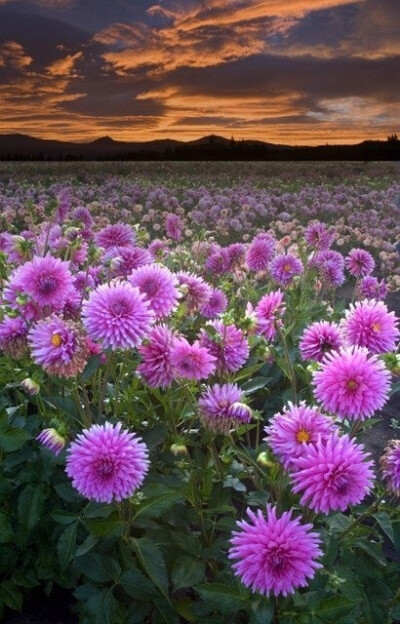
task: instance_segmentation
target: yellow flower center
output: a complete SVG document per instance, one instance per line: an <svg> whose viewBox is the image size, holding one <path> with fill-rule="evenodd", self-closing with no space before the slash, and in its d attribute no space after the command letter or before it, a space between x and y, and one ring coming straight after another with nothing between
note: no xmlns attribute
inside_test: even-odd
<svg viewBox="0 0 400 624"><path fill-rule="evenodd" d="M58 347L62 345L63 341L61 336L57 333L56 333L52 336L51 341L52 345L56 347Z"/></svg>
<svg viewBox="0 0 400 624"><path fill-rule="evenodd" d="M284 264L283 270L286 272L290 272L292 267L291 266L290 264L286 264L285 266Z"/></svg>
<svg viewBox="0 0 400 624"><path fill-rule="evenodd" d="M380 323L373 323L371 327L372 331L376 333L379 333L381 330L382 329Z"/></svg>
<svg viewBox="0 0 400 624"><path fill-rule="evenodd" d="M358 384L356 380L349 380L347 383L347 388L350 390L354 390L358 388Z"/></svg>
<svg viewBox="0 0 400 624"><path fill-rule="evenodd" d="M301 429L297 432L296 437L298 442L309 442L311 437L309 433L309 432L304 429Z"/></svg>

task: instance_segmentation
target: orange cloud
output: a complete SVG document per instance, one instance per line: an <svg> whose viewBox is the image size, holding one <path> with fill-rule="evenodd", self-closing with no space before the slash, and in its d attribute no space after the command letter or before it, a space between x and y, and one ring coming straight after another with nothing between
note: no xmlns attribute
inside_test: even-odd
<svg viewBox="0 0 400 624"><path fill-rule="evenodd" d="M26 54L22 45L14 41L8 41L0 46L0 66L7 67L7 66L12 68L21 70L31 64L33 60L30 56Z"/></svg>
<svg viewBox="0 0 400 624"><path fill-rule="evenodd" d="M69 55L63 58L58 60L47 66L46 71L53 76L63 76L76 77L78 74L74 70L75 63L83 57L83 52L80 51L76 53Z"/></svg>

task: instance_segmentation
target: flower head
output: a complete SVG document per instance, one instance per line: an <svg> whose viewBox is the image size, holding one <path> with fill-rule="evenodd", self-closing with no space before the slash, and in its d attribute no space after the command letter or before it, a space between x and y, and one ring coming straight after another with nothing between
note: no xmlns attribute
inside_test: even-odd
<svg viewBox="0 0 400 624"><path fill-rule="evenodd" d="M0 349L9 354L12 358L18 359L23 356L27 348L27 342L28 324L19 316L15 317L5 316L3 320L0 321Z"/></svg>
<svg viewBox="0 0 400 624"><path fill-rule="evenodd" d="M143 266L133 271L127 280L133 285L137 287L144 295L155 315L156 319L160 319L169 315L177 305L180 294L177 288L178 281L174 274L165 267L155 264Z"/></svg>
<svg viewBox="0 0 400 624"><path fill-rule="evenodd" d="M66 443L65 438L59 434L57 430L53 428L47 428L42 431L36 438L42 445L53 452L56 456L60 454L64 447Z"/></svg>
<svg viewBox="0 0 400 624"><path fill-rule="evenodd" d="M215 372L216 366L216 359L207 349L202 347L197 340L191 345L184 337L175 339L171 349L171 364L174 372L174 376L189 379L194 379L198 380L208 378L211 374Z"/></svg>
<svg viewBox="0 0 400 624"><path fill-rule="evenodd" d="M242 402L243 397L241 391L237 385L232 383L225 384L216 384L207 388L202 394L199 400L199 412L201 419L207 428L216 431L227 432L231 428L241 424L250 422L251 416L251 411L249 407Z"/></svg>
<svg viewBox="0 0 400 624"><path fill-rule="evenodd" d="M137 368L137 372L142 376L149 387L157 387L166 388L171 384L174 378L171 362L171 349L175 336L174 332L164 325L160 325L152 328L144 343L137 348L142 357L142 361Z"/></svg>
<svg viewBox="0 0 400 624"><path fill-rule="evenodd" d="M294 460L295 468L292 474L293 492L302 494L301 504L309 507L317 512L328 514L332 511L346 510L348 506L360 503L373 487L374 474L370 467L374 464L362 446L356 443L347 435L340 436L336 433L332 433L329 438L324 440L320 439L315 445L309 445L308 453Z"/></svg>
<svg viewBox="0 0 400 624"><path fill-rule="evenodd" d="M67 451L66 472L71 479L74 487L85 497L100 502L120 501L131 496L142 483L147 472L149 464L147 446L134 434L122 429L121 422L113 426L110 422L103 425L93 425L87 430L83 430Z"/></svg>
<svg viewBox="0 0 400 624"><path fill-rule="evenodd" d="M307 586L307 580L313 578L317 569L323 566L315 560L322 556L322 552L319 546L321 541L317 533L312 531L312 524L301 524L299 517L292 519L292 511L284 512L279 518L275 508L267 504L267 517L258 509L256 514L248 508L247 513L250 521L241 520L237 524L241 531L234 531L230 541L232 545L229 551L229 558L239 560L232 565L236 575L240 577L243 584L254 592L266 595L271 593L275 596L292 594L297 588Z"/></svg>
<svg viewBox="0 0 400 624"><path fill-rule="evenodd" d="M331 229L327 229L325 224L317 221L317 222L310 224L306 229L304 233L304 237L308 245L313 248L319 251L329 249L335 237L335 232Z"/></svg>
<svg viewBox="0 0 400 624"><path fill-rule="evenodd" d="M265 233L264 235L255 237L249 246L246 253L245 260L248 269L254 271L261 271L267 269L269 264L273 257L276 245L276 240L269 234Z"/></svg>
<svg viewBox="0 0 400 624"><path fill-rule="evenodd" d="M384 280L379 281L377 278L369 275L362 278L358 286L357 291L358 296L362 299L366 298L369 299L384 300L387 294L388 289Z"/></svg>
<svg viewBox="0 0 400 624"><path fill-rule="evenodd" d="M301 358L306 361L311 360L321 362L327 352L336 351L342 346L343 341L337 324L324 321L313 323L305 329L300 340L299 347Z"/></svg>
<svg viewBox="0 0 400 624"><path fill-rule="evenodd" d="M98 246L107 249L114 247L121 247L133 245L136 239L136 235L131 226L124 223L116 223L105 227L96 234L95 239Z"/></svg>
<svg viewBox="0 0 400 624"><path fill-rule="evenodd" d="M391 440L386 448L383 456L381 457L380 462L382 469L382 473L383 477L386 481L388 491L393 492L395 495L400 496L400 440Z"/></svg>
<svg viewBox="0 0 400 624"><path fill-rule="evenodd" d="M269 269L272 277L280 286L285 287L291 284L295 276L300 275L303 271L303 265L300 259L292 254L288 253L286 254L281 254L275 257L269 265Z"/></svg>
<svg viewBox="0 0 400 624"><path fill-rule="evenodd" d="M200 309L201 314L207 318L214 318L225 311L228 305L228 301L226 296L224 292L220 289L214 288L211 292L210 298Z"/></svg>
<svg viewBox="0 0 400 624"><path fill-rule="evenodd" d="M326 355L319 370L315 372L313 377L314 393L324 409L342 418L363 420L370 417L387 402L390 383L390 374L383 363L376 355L370 356L366 348L354 347L350 348L344 348Z"/></svg>
<svg viewBox="0 0 400 624"><path fill-rule="evenodd" d="M354 305L351 305L342 324L346 340L349 345L356 345L367 348L371 353L380 354L393 350L400 333L398 327L398 320L393 312L389 312L385 304L381 301L369 300L365 300Z"/></svg>
<svg viewBox="0 0 400 624"><path fill-rule="evenodd" d="M250 350L249 344L242 330L232 325L226 325L221 321L216 320L209 324L216 333L211 336L205 329L201 329L199 337L201 346L206 348L216 359L216 372L223 374L237 372L244 364L248 358Z"/></svg>
<svg viewBox="0 0 400 624"><path fill-rule="evenodd" d="M154 318L154 314L144 296L137 288L126 282L121 282L112 284L104 284L91 292L88 300L83 305L83 323L89 335L95 340L101 341L105 348L118 349L128 349L138 346L143 339L149 332Z"/></svg>
<svg viewBox="0 0 400 624"><path fill-rule="evenodd" d="M367 251L362 249L354 248L349 253L345 260L345 265L350 274L356 278L363 277L367 275L371 274L375 266L375 261L371 254Z"/></svg>
<svg viewBox="0 0 400 624"><path fill-rule="evenodd" d="M103 256L103 262L109 266L109 272L112 277L118 277L126 279L130 275L132 271L142 266L152 262L152 257L148 251L140 247L132 246L120 247L112 247L108 249Z"/></svg>
<svg viewBox="0 0 400 624"><path fill-rule="evenodd" d="M39 307L50 306L54 312L62 308L69 295L70 290L73 288L73 278L68 263L48 255L43 257L35 256L32 260L17 268L11 277L9 286L11 291L17 290L21 293L29 296Z"/></svg>
<svg viewBox="0 0 400 624"><path fill-rule="evenodd" d="M180 241L182 238L182 233L184 226L183 222L179 216L173 213L167 215L165 222L165 228L167 236L175 241Z"/></svg>
<svg viewBox="0 0 400 624"><path fill-rule="evenodd" d="M184 287L185 291L184 300L187 306L187 310L189 314L195 311L207 303L211 297L212 291L211 286L204 281L202 277L183 271L177 273L177 276L179 284Z"/></svg>
<svg viewBox="0 0 400 624"><path fill-rule="evenodd" d="M275 336L277 328L282 326L281 318L284 314L286 309L283 300L283 293L279 290L268 293L263 296L255 308L256 323L256 331L269 340L273 340Z"/></svg>
<svg viewBox="0 0 400 624"><path fill-rule="evenodd" d="M83 371L89 355L86 340L81 327L73 321L66 321L54 315L36 323L29 332L28 336L28 340L33 360L47 372L56 376L68 378L74 376Z"/></svg>
<svg viewBox="0 0 400 624"><path fill-rule="evenodd" d="M273 452L279 459L287 470L294 467L293 460L308 453L309 444L315 444L319 439L326 440L335 428L333 420L329 417L322 414L318 408L307 406L303 400L297 407L289 402L288 407L284 408L283 413L277 413L270 421L268 426L264 429L267 434L265 440L269 445Z"/></svg>

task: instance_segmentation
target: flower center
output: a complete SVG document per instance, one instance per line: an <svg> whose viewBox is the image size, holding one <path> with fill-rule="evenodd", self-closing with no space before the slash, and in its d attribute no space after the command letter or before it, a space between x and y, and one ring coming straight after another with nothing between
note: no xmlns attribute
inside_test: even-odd
<svg viewBox="0 0 400 624"><path fill-rule="evenodd" d="M287 273L290 272L292 267L291 266L290 264L286 264L283 266L283 270Z"/></svg>
<svg viewBox="0 0 400 624"><path fill-rule="evenodd" d="M351 380L348 380L347 384L346 384L348 389L351 390L355 390L357 389L359 385L357 381L353 379L349 379Z"/></svg>
<svg viewBox="0 0 400 624"><path fill-rule="evenodd" d="M41 276L38 281L38 285L40 292L44 294L48 294L55 290L57 285L57 282L55 278L51 276L47 275L43 276Z"/></svg>
<svg viewBox="0 0 400 624"><path fill-rule="evenodd" d="M113 304L111 308L112 313L117 317L120 317L125 315L128 311L128 306L125 302L121 301L118 301Z"/></svg>
<svg viewBox="0 0 400 624"><path fill-rule="evenodd" d="M344 474L338 474L334 479L332 485L334 489L337 493L343 494L347 493L348 489L349 489L350 481L348 476Z"/></svg>
<svg viewBox="0 0 400 624"><path fill-rule="evenodd" d="M380 332L382 328L380 323L376 322L371 325L371 328L373 332L378 333Z"/></svg>
<svg viewBox="0 0 400 624"><path fill-rule="evenodd" d="M221 408L226 408L228 405L228 401L226 400L222 400L218 402L218 406Z"/></svg>
<svg viewBox="0 0 400 624"><path fill-rule="evenodd" d="M309 442L311 438L311 437L308 431L304 429L301 429L297 432L296 437L297 441L300 442Z"/></svg>
<svg viewBox="0 0 400 624"><path fill-rule="evenodd" d="M107 459L102 459L98 466L98 471L100 475L105 477L109 476L113 473L114 469L114 465L113 462Z"/></svg>
<svg viewBox="0 0 400 624"><path fill-rule="evenodd" d="M60 334L56 333L51 337L51 344L56 347L60 347L63 343L63 340Z"/></svg>
<svg viewBox="0 0 400 624"><path fill-rule="evenodd" d="M149 296L153 296L157 294L158 290L158 285L154 280L150 280L144 285L144 289L145 293Z"/></svg>

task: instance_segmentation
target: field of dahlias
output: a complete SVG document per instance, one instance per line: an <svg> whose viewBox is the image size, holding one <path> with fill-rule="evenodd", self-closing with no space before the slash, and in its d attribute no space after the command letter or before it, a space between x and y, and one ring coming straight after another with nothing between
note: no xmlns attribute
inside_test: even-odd
<svg viewBox="0 0 400 624"><path fill-rule="evenodd" d="M390 624L400 620L399 562L400 426L398 415L400 380L399 330L400 270L400 184L397 163L6 163L0 164L0 268L1 290L0 345L0 618L9 623L161 624ZM57 615L47 618L57 599Z"/></svg>

